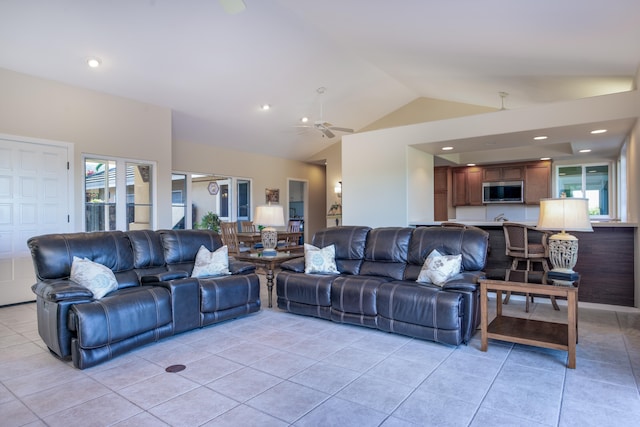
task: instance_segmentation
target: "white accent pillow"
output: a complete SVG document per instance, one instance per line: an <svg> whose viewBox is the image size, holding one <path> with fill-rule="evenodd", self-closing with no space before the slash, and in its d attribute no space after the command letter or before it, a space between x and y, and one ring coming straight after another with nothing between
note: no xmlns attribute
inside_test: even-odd
<svg viewBox="0 0 640 427"><path fill-rule="evenodd" d="M200 278L212 276L227 275L231 274L228 268L228 248L226 244L213 252L210 251L202 244L197 253L191 277Z"/></svg>
<svg viewBox="0 0 640 427"><path fill-rule="evenodd" d="M101 264L92 261L86 258L81 258L74 256L72 263L70 275L71 280L88 289L92 292L95 299L100 299L114 290L118 289L118 283L112 270Z"/></svg>
<svg viewBox="0 0 640 427"><path fill-rule="evenodd" d="M462 259L462 255L441 255L437 250L433 250L425 260L424 264L416 281L422 283L432 283L438 286L442 286L451 278L461 272Z"/></svg>
<svg viewBox="0 0 640 427"><path fill-rule="evenodd" d="M331 274L338 274L338 272L335 260L335 245L331 245L321 249L312 245L305 243L304 245L305 261L305 273L308 274L312 273Z"/></svg>

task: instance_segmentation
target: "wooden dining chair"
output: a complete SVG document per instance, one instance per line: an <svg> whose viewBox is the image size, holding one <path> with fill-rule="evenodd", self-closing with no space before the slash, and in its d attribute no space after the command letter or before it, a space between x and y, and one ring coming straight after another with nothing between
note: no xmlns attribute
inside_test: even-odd
<svg viewBox="0 0 640 427"><path fill-rule="evenodd" d="M287 228L287 232L292 233L301 233L302 220L289 220L288 226ZM294 235L288 235L286 241L286 246L294 246L299 244L300 234Z"/></svg>
<svg viewBox="0 0 640 427"><path fill-rule="evenodd" d="M252 221L241 221L240 224L240 228L241 232L246 233L252 233L257 232L256 228Z"/></svg>
<svg viewBox="0 0 640 427"><path fill-rule="evenodd" d="M243 246L239 244L237 232L238 228L237 222L222 222L220 225L221 231L221 235L223 242L228 248L229 254L238 254L241 252L248 252L251 248Z"/></svg>

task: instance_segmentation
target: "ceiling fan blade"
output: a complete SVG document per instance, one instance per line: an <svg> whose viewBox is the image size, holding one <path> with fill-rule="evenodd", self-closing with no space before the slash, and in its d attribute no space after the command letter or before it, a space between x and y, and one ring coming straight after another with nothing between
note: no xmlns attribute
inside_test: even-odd
<svg viewBox="0 0 640 427"><path fill-rule="evenodd" d="M336 131L349 133L353 133L354 131L353 129L341 127L331 126L330 126L327 128Z"/></svg>
<svg viewBox="0 0 640 427"><path fill-rule="evenodd" d="M335 137L335 133L334 135L328 128L322 128L321 131L326 137L331 138Z"/></svg>

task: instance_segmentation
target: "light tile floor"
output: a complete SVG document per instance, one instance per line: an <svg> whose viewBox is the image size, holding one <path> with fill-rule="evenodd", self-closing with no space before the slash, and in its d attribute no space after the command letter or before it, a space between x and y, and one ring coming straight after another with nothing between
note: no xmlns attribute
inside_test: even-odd
<svg viewBox="0 0 640 427"><path fill-rule="evenodd" d="M134 351L93 368L81 371L50 355L37 334L35 304L27 304L0 308L0 426L101 426L106 425L129 426L385 426L623 426L640 425L640 314L580 308L577 370L566 369L567 353L492 341L487 352L481 352L479 332L469 344L455 348L373 330L284 313L275 308L267 309L265 300L259 313L170 338ZM566 313L566 307L555 313L546 299L537 298L529 314L524 313L524 301L513 300L505 308L505 314L560 320ZM172 364L185 364L187 369L179 373L166 373L165 368Z"/></svg>

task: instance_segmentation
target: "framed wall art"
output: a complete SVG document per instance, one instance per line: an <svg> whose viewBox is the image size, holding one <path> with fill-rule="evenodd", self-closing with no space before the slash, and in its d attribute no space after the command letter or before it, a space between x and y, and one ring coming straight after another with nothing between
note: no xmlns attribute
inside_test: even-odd
<svg viewBox="0 0 640 427"><path fill-rule="evenodd" d="M266 203L279 203L279 189L266 189Z"/></svg>

